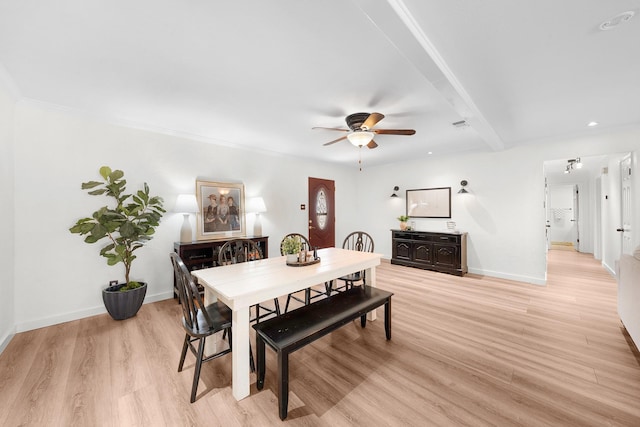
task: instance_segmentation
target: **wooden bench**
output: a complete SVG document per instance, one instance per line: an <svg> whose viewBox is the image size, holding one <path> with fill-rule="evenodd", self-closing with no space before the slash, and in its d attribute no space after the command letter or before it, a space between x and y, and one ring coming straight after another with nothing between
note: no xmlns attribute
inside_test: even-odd
<svg viewBox="0 0 640 427"><path fill-rule="evenodd" d="M252 326L256 331L257 373L257 387L260 391L264 387L265 369L265 343L277 353L278 375L278 397L280 418L284 420L287 416L288 408L288 386L289 354L320 338L360 317L362 327L366 327L366 314L380 306L385 305L384 321L387 341L391 339L391 292L386 291L368 286L358 286L346 291L297 309Z"/></svg>

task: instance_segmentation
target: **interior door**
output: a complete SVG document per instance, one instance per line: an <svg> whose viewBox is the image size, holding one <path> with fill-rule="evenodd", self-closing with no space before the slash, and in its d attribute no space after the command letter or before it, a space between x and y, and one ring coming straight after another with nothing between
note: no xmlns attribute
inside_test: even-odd
<svg viewBox="0 0 640 427"><path fill-rule="evenodd" d="M335 246L335 184L333 180L328 180L309 177L308 182L309 211L308 212L308 237L312 247L325 248Z"/></svg>
<svg viewBox="0 0 640 427"><path fill-rule="evenodd" d="M622 236L621 238L622 252L624 254L633 254L632 239L632 222L631 209L632 203L631 156L627 155L620 161L621 179L621 227L617 231L621 232Z"/></svg>

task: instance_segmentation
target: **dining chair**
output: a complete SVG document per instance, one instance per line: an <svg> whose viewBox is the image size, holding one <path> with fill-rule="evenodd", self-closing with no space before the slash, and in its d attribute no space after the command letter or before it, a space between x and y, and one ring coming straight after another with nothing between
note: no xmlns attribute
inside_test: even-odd
<svg viewBox="0 0 640 427"><path fill-rule="evenodd" d="M219 249L218 256L218 264L222 266L227 265L252 261L259 260L263 258L262 252L259 246L253 241L249 239L237 238L227 242ZM250 318L250 322L258 322L266 317L280 315L280 308L278 298L273 298L273 308L260 304L254 305L255 317ZM265 314L259 314L262 309Z"/></svg>
<svg viewBox="0 0 640 427"><path fill-rule="evenodd" d="M178 372L182 371L188 348L196 357L196 362L190 400L191 404L195 401L202 363L219 357L231 352L232 332L232 311L220 301L204 306L202 298L192 277L184 263L176 253L171 253L170 255L183 314L182 326L185 331L185 337L178 368ZM207 356L204 353L206 338L220 331L228 332L228 347ZM254 370L253 359L251 362L252 371ZM197 349L193 344L198 341Z"/></svg>
<svg viewBox="0 0 640 427"><path fill-rule="evenodd" d="M288 294L284 312L287 314L291 299L295 300L305 305L307 305L314 299L321 297L328 296L330 293L330 284L325 284L325 289L321 290L310 287L298 292L304 292L304 297L302 298L295 295L297 292ZM280 244L280 251L281 255L284 255L283 244L285 240L291 237L299 239L302 244L306 246L309 250L311 247L309 240L301 234L297 233L290 233L283 237Z"/></svg>
<svg viewBox="0 0 640 427"><path fill-rule="evenodd" d="M345 249L363 252L374 252L374 242L372 238L368 233L361 231L356 231L349 234L345 239L341 248ZM344 284L335 288L332 288L332 291L339 292L352 288L356 283L361 281L364 286L366 283L366 278L365 271L359 271L336 279L345 283Z"/></svg>

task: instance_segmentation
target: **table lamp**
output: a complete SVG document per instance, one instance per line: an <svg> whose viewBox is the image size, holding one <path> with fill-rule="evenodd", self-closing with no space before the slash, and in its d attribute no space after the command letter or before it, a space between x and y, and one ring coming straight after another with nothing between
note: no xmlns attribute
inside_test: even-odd
<svg viewBox="0 0 640 427"><path fill-rule="evenodd" d="M198 206L196 196L191 194L180 194L177 198L174 210L174 212L181 213L184 215L184 221L180 233L180 243L192 242L193 238L192 229L190 224L189 215L198 211Z"/></svg>
<svg viewBox="0 0 640 427"><path fill-rule="evenodd" d="M247 199L247 205L246 209L247 213L255 213L254 229L253 236L262 236L262 227L260 217L260 213L266 212L266 206L262 197L255 197Z"/></svg>

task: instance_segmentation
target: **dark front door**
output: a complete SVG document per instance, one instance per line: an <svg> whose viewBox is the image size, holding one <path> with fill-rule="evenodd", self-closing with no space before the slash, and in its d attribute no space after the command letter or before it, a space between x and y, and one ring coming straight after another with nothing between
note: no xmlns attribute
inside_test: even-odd
<svg viewBox="0 0 640 427"><path fill-rule="evenodd" d="M308 230L308 236L312 247L324 248L335 246L335 184L333 180L327 180L309 177L308 182L309 207Z"/></svg>

